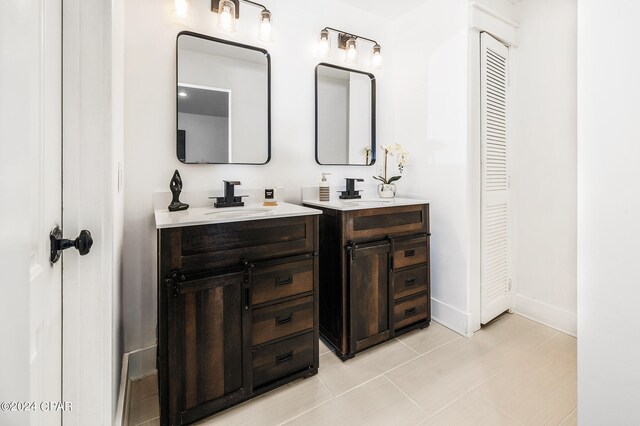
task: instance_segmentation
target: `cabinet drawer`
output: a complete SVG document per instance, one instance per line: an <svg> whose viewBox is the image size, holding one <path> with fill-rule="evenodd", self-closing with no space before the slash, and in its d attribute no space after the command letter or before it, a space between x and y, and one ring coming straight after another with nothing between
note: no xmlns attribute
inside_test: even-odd
<svg viewBox="0 0 640 426"><path fill-rule="evenodd" d="M255 305L307 292L313 291L313 259L300 261L282 264L254 270L252 276L252 284L253 288L252 297L252 303Z"/></svg>
<svg viewBox="0 0 640 426"><path fill-rule="evenodd" d="M255 388L283 377L287 375L306 368L313 364L313 355L314 351L313 332L312 332L276 343L264 346L253 350L253 384Z"/></svg>
<svg viewBox="0 0 640 426"><path fill-rule="evenodd" d="M236 267L242 265L243 259L249 259L254 262L310 253L314 251L315 238L317 238L314 224L316 219L311 216L245 221L239 222L160 229L160 244L163 267L188 271L199 271L218 268Z"/></svg>
<svg viewBox="0 0 640 426"><path fill-rule="evenodd" d="M427 259L427 241L425 236L418 236L420 237L398 239L394 242L393 255L393 270L426 263Z"/></svg>
<svg viewBox="0 0 640 426"><path fill-rule="evenodd" d="M395 329L398 329L427 318L428 316L429 301L426 293L422 293L411 298L395 304L394 307Z"/></svg>
<svg viewBox="0 0 640 426"><path fill-rule="evenodd" d="M427 266L425 265L403 270L399 272L395 272L393 275L394 289L394 299L396 300L416 294L427 290Z"/></svg>
<svg viewBox="0 0 640 426"><path fill-rule="evenodd" d="M308 296L286 302L254 310L252 313L253 329L253 344L254 346L298 332L313 328L313 296Z"/></svg>

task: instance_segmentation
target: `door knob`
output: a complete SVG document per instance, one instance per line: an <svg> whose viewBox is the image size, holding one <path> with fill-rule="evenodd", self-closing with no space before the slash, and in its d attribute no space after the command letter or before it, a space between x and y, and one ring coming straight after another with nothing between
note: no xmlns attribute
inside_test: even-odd
<svg viewBox="0 0 640 426"><path fill-rule="evenodd" d="M89 253L93 244L93 240L91 234L88 230L82 230L77 238L74 240L63 239L62 230L56 226L50 233L51 252L50 253L50 261L53 265L60 259L62 251L72 247L77 249L80 255L83 256Z"/></svg>

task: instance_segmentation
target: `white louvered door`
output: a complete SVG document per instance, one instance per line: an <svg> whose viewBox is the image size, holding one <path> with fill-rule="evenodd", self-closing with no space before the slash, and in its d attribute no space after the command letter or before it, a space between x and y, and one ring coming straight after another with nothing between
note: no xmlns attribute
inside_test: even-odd
<svg viewBox="0 0 640 426"><path fill-rule="evenodd" d="M511 309L511 302L509 246L510 187L509 176L509 139L507 121L508 107L508 48L487 33L481 33L481 143L482 169L481 270L481 323L485 324L505 311Z"/></svg>

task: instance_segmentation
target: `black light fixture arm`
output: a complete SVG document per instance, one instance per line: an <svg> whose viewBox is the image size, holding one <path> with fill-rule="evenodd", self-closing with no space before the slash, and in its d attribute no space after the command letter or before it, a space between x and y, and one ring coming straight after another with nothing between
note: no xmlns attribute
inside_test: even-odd
<svg viewBox="0 0 640 426"><path fill-rule="evenodd" d="M351 33L331 27L326 27L322 30L329 31L333 31L350 38L352 37L358 39L362 39L370 42L374 44L375 45L379 45L379 43L375 40L366 37ZM243 1L248 1L246 0L240 0Z"/></svg>
<svg viewBox="0 0 640 426"><path fill-rule="evenodd" d="M240 0L240 2L247 3L263 9L263 11L265 11L269 12L269 10L263 5L259 3L251 1L252 0Z"/></svg>
<svg viewBox="0 0 640 426"><path fill-rule="evenodd" d="M259 3L249 0L232 0L236 7L236 19L240 18L239 17L239 4L240 2L249 4L257 7L262 8L262 12L266 12L271 13L265 6ZM219 8L220 0L211 0L211 12L218 12Z"/></svg>

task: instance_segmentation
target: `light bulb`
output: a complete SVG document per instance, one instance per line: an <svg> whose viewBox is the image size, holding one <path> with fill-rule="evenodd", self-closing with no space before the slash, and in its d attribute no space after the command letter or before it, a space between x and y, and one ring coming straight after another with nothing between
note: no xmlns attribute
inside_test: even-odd
<svg viewBox="0 0 640 426"><path fill-rule="evenodd" d="M263 10L261 13L261 18L259 26L259 30L258 39L265 41L271 41L272 39L271 13L267 10Z"/></svg>
<svg viewBox="0 0 640 426"><path fill-rule="evenodd" d="M381 46L377 44L376 44L373 49L372 66L373 68L377 69L381 68L382 63Z"/></svg>
<svg viewBox="0 0 640 426"><path fill-rule="evenodd" d="M345 62L348 64L356 64L357 62L357 54L356 39L353 37L347 41L346 48Z"/></svg>
<svg viewBox="0 0 640 426"><path fill-rule="evenodd" d="M220 0L219 10L218 27L220 31L227 32L236 32L235 7L233 2L229 0Z"/></svg>
<svg viewBox="0 0 640 426"><path fill-rule="evenodd" d="M330 41L329 34L328 30L322 30L320 40L318 46L318 56L323 59L329 57L331 48L330 45Z"/></svg>
<svg viewBox="0 0 640 426"><path fill-rule="evenodd" d="M186 92L182 91L177 94L181 97L188 97L188 93Z"/></svg>
<svg viewBox="0 0 640 426"><path fill-rule="evenodd" d="M180 18L184 18L188 17L189 11L189 4L188 0L175 0L174 5L173 13L176 17Z"/></svg>

